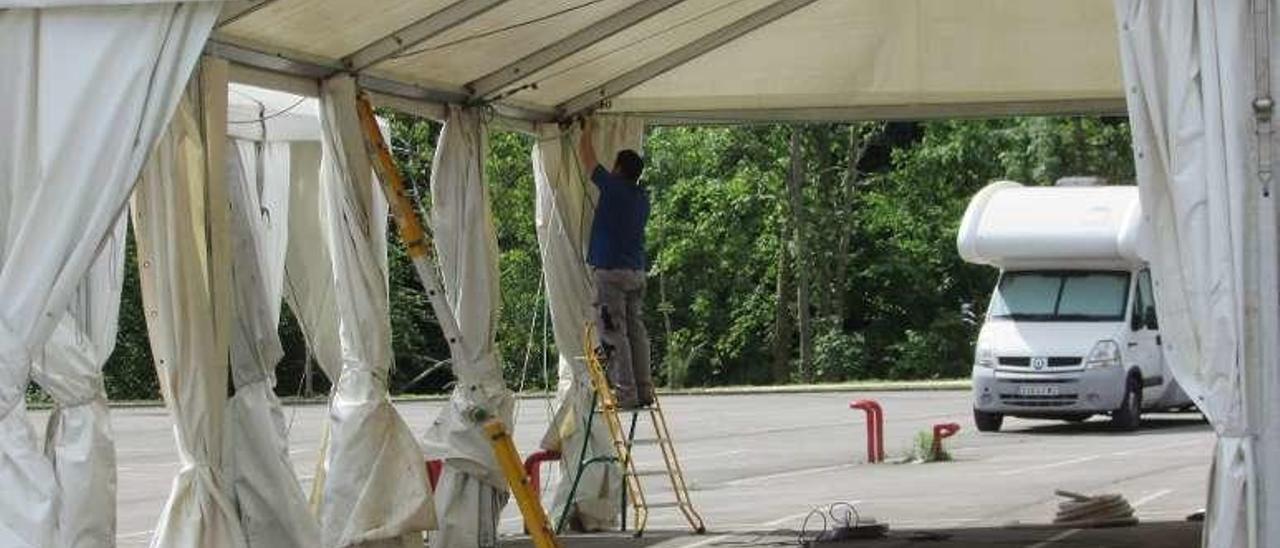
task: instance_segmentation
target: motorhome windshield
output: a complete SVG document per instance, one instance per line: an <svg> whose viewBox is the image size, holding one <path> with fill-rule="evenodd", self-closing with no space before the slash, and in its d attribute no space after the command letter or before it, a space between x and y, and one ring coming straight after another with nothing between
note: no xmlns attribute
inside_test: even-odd
<svg viewBox="0 0 1280 548"><path fill-rule="evenodd" d="M991 318L1034 321L1123 321L1130 275L1126 272L1098 271L1029 271L1024 272L1007 272L1002 275L991 304L990 313Z"/></svg>

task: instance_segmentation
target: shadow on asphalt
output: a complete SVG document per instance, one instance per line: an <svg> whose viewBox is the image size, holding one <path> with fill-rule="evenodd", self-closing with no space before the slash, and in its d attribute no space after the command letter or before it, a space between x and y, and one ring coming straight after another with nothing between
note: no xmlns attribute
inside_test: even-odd
<svg viewBox="0 0 1280 548"><path fill-rule="evenodd" d="M1115 430L1107 417L1095 417L1087 421L1076 423L1047 420L1019 428L1007 428L1001 431L1011 433L1065 435L1111 435L1120 436L1176 434L1196 430L1210 431L1211 427L1200 413L1174 413L1144 417L1140 429L1134 432Z"/></svg>
<svg viewBox="0 0 1280 548"><path fill-rule="evenodd" d="M1077 548L1105 546L1109 548L1197 548L1200 544L1201 524L1188 522L1151 522L1128 527L1076 530L1046 527L1024 528L978 528L891 530L887 537L875 540L856 540L815 543L813 547L847 547L890 548L924 546L935 548L973 548L995 546L1029 546L1042 544L1056 548ZM563 536L561 540L564 548L683 548L691 545L700 548L744 548L798 546L799 535L795 530L712 532L704 536L692 536L684 531L651 531L639 539L620 533ZM505 548L523 548L531 545L527 539L506 539L500 545Z"/></svg>

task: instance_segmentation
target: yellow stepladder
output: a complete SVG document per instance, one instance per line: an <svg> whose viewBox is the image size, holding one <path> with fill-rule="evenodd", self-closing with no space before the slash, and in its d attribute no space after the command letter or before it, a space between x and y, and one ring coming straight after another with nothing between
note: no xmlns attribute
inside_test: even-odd
<svg viewBox="0 0 1280 548"><path fill-rule="evenodd" d="M398 227L401 239L423 285L453 355L459 355L462 336L431 263L431 243L417 214L417 208L410 198L380 131L371 104L363 93L357 97L357 111L361 124L365 147ZM489 419L483 423L483 430L490 439L496 458L516 499L535 548L562 548L551 528L544 509L521 464L521 459L503 423L496 419Z"/></svg>
<svg viewBox="0 0 1280 548"><path fill-rule="evenodd" d="M704 521L693 505L660 402L655 394L653 403L647 407L631 411L630 429L624 432L616 400L610 387L600 357L595 349L594 325L588 321L584 330L584 352L587 372L594 390L592 412L587 425L588 432L592 418L597 413L604 417L624 479L623 529L628 502L635 515L635 536L641 536L645 530L650 510L662 508L678 508L694 532L699 535L706 532ZM641 477L667 475L676 501L652 504L647 501ZM659 446L665 467L661 470L637 470L632 448L639 443L652 443ZM655 438L646 440L635 440L635 433L639 418L646 412L654 431ZM574 492L586 467L603 459L585 459L586 451L584 446L572 488ZM559 523L562 528L568 512L567 508Z"/></svg>

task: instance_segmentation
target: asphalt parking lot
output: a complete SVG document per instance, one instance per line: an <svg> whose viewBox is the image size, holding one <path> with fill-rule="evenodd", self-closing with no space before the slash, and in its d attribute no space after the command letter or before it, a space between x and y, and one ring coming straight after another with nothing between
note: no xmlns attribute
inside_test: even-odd
<svg viewBox="0 0 1280 548"><path fill-rule="evenodd" d="M705 536L684 536L683 521L674 510L655 510L650 520L648 540L635 546L687 547L745 545L793 535L812 508L840 501L854 504L860 513L889 524L893 531L950 530L957 540L984 530L1009 539L1008 546L1095 546L1102 539L1142 538L1131 530L1078 531L1044 544L1064 532L1006 528L1012 524L1042 524L1051 520L1058 501L1052 491L1059 488L1088 493L1123 493L1144 522L1159 522L1173 545L1195 546L1195 527L1179 522L1204 505L1213 434L1197 413L1148 415L1139 433L1114 433L1102 417L1080 424L1009 419L1001 433L977 433L971 425L967 391L767 394L668 397L663 400L695 501L711 532ZM113 425L118 439L119 479L119 542L122 547L146 546L178 467L169 420L163 408L113 409ZM291 452L297 472L309 488L325 415L324 406L306 405L285 409L291 425ZM941 422L958 422L963 430L948 442L952 463L900 464L892 462L909 448L915 434ZM885 408L887 464L867 464L863 416L847 408L850 399L876 398ZM538 398L521 400L515 439L522 454L534 450L547 422L547 402ZM437 402L398 403L398 408L417 434L423 432L440 407ZM626 546L622 537L569 538L567 546ZM521 521L512 504L502 522L502 530L511 536L519 532ZM650 478L649 497L659 501L670 494L659 478ZM46 413L36 412L31 419L42 428ZM550 466L543 483L554 484L556 475ZM1144 544L1107 543L1135 547Z"/></svg>

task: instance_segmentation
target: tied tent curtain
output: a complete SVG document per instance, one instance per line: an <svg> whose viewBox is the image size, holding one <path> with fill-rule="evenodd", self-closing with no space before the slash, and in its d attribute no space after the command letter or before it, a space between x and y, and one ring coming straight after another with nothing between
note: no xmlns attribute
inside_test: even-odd
<svg viewBox="0 0 1280 548"><path fill-rule="evenodd" d="M499 296L498 249L486 185L484 164L487 156L488 135L479 110L450 107L432 162L431 186L432 204L430 215L444 292L461 333L461 355L451 356L456 384L446 405L427 432L425 443L429 454L445 461L436 496L439 531L431 536L432 547L496 546L497 524L508 495L506 480L497 464L490 441L481 428L482 417L495 417L510 426L515 402L505 384L495 345Z"/></svg>
<svg viewBox="0 0 1280 548"><path fill-rule="evenodd" d="M275 390L275 366L284 355L277 329L280 321L289 220L290 146L289 142L228 140L227 168L230 203L234 324L231 329L230 354L234 394L227 404L226 442L224 446L223 465L229 498L237 509L249 548L313 547L319 543L319 530L289 458L287 423Z"/></svg>
<svg viewBox="0 0 1280 548"><path fill-rule="evenodd" d="M0 545L15 547L65 545L66 536L55 537L58 483L48 460L39 452L26 416L24 398L32 364L61 320L107 236L119 219L145 161L172 114L221 6L214 2L15 8L0 11L0 106L0 485L0 513L7 517L0 527ZM51 361L44 363L46 375L63 375L63 364ZM92 539L83 539L84 545L114 541L96 536L104 533L100 522ZM93 487L95 497L110 496L97 481ZM84 531L82 523L68 523L64 531Z"/></svg>
<svg viewBox="0 0 1280 548"><path fill-rule="evenodd" d="M227 398L228 339L231 315L231 290L228 203L223 154L227 63L206 59L192 83L173 120L143 172L132 200L131 212L137 244L142 299L150 343L162 395L174 423L174 433L181 467L151 538L152 547L242 547L246 544L235 510L225 495L222 473L223 413Z"/></svg>
<svg viewBox="0 0 1280 548"><path fill-rule="evenodd" d="M561 451L560 476L549 513L555 521L568 505L588 531L616 527L621 494L619 473L612 467L592 466L586 471L572 501L568 498L580 451L589 436L588 457L613 454L612 442L603 422L596 420L590 433L585 430L585 419L590 410L593 391L582 360L584 325L593 319L594 290L586 255L598 191L583 172L577 152L580 131L576 128L565 132L554 126L543 126L532 154L536 188L536 227L540 248L554 337L559 354L556 412L542 443L544 449ZM644 122L638 118L603 116L594 121L594 147L601 161L611 163L618 151L624 149L643 150Z"/></svg>
<svg viewBox="0 0 1280 548"><path fill-rule="evenodd" d="M125 252L126 218L122 214L102 244L95 260L68 308L33 367L32 378L46 390L55 404L46 429L45 454L53 465L59 494L55 545L72 547L109 547L115 545L116 525L116 456L102 371L116 344Z"/></svg>
<svg viewBox="0 0 1280 548"><path fill-rule="evenodd" d="M392 361L386 252L387 206L375 181L365 149L356 110L355 78L343 75L324 81L321 87L320 106L323 135L323 156L320 179L327 216L326 224L341 353L341 367L331 399L325 477L320 508L323 545L333 547L358 546L421 546L423 531L435 528L434 511L424 463L425 457L407 425L390 402L387 384Z"/></svg>

